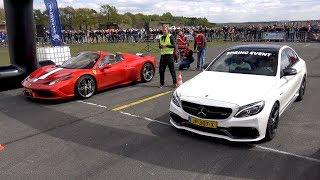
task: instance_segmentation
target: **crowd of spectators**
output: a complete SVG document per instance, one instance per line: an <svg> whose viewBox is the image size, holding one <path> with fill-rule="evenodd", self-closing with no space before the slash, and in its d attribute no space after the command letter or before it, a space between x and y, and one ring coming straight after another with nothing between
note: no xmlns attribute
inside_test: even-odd
<svg viewBox="0 0 320 180"><path fill-rule="evenodd" d="M0 45L2 46L6 46L7 44L7 36L6 32L2 31L0 31Z"/></svg>
<svg viewBox="0 0 320 180"><path fill-rule="evenodd" d="M82 30L70 30L64 31L62 32L63 36L63 41L66 43L89 43L110 42L139 42L144 39L146 34L144 29L129 29L125 30L119 29L109 29L107 30L86 30L88 31ZM49 36L49 32L47 32L48 37Z"/></svg>
<svg viewBox="0 0 320 180"><path fill-rule="evenodd" d="M252 24L226 25L213 28L203 28L208 41L220 40L229 41L263 41L263 33L268 32L284 32L286 35L286 41L307 41L308 33L320 33L320 21L315 23L295 24L294 23L256 24ZM84 43L93 43L108 42L112 43L121 42L143 42L147 40L150 41L158 41L161 34L161 29L152 29L150 28L148 33L144 28L139 29L135 29L118 29L96 30L64 30L62 33L62 38L65 44ZM175 37L181 29L185 34L189 41L193 41L195 30L199 29L199 26L191 27L193 26L186 26L182 27L171 27L170 30ZM0 46L7 46L7 35L5 31L0 32ZM40 43L49 43L49 39L50 35L48 30L44 37L38 37L37 40Z"/></svg>
<svg viewBox="0 0 320 180"><path fill-rule="evenodd" d="M297 41L302 40L306 41L307 33L320 33L320 28L319 23L311 25L312 24L299 24L301 25L294 24L279 23L271 25L269 24L241 25L228 25L212 28L205 28L205 34L209 41L217 40L234 41L259 41L263 40L263 32L286 32L286 40L290 41L294 41L294 37ZM63 40L66 44L75 43L88 43L111 42L113 43L118 42L140 42L148 40L151 41L157 41L161 33L161 29L150 29L148 33L145 29L141 28L142 29L119 29L97 30L69 30L63 31ZM193 40L194 32L200 27L192 27L174 27L170 29L171 33L175 36L181 29L191 42ZM47 32L47 38L51 35Z"/></svg>
<svg viewBox="0 0 320 180"><path fill-rule="evenodd" d="M311 25L312 24L292 24L280 23L282 24L264 25L261 24L253 25L227 26L220 27L212 30L209 30L209 36L211 39L215 39L219 38L224 40L239 41L239 40L246 41L257 41L262 40L262 36L264 32L284 32L286 35L287 40L293 41L295 36L297 39L306 38L307 33L319 33L320 31L320 25L319 23ZM306 40L308 39L304 39L302 40Z"/></svg>

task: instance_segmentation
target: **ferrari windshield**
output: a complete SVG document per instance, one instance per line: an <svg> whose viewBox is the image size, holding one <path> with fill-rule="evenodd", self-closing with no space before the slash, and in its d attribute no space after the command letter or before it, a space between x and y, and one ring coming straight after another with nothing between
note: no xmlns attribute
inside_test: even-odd
<svg viewBox="0 0 320 180"><path fill-rule="evenodd" d="M93 68L93 67L98 59L99 57L100 56L96 53L92 52L84 52L77 55L79 56L73 57L63 63L61 67L63 68L74 69L88 69Z"/></svg>
<svg viewBox="0 0 320 180"><path fill-rule="evenodd" d="M277 72L278 58L278 50L258 48L253 49L241 48L242 49L230 50L225 52L220 56L212 63L208 69L209 71L213 71L233 73L251 74L258 75L275 76Z"/></svg>

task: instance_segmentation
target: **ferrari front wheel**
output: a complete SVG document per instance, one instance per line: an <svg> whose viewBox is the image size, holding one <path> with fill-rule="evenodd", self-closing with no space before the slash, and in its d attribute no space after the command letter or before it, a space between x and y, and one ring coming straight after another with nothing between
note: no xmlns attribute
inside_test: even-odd
<svg viewBox="0 0 320 180"><path fill-rule="evenodd" d="M141 72L141 76L142 82L150 82L153 78L155 73L154 70L154 66L150 63L145 63L142 68Z"/></svg>
<svg viewBox="0 0 320 180"><path fill-rule="evenodd" d="M78 80L75 87L75 92L78 97L82 99L91 98L89 97L93 96L96 90L96 83L93 77L89 75L83 75L85 76L81 76Z"/></svg>

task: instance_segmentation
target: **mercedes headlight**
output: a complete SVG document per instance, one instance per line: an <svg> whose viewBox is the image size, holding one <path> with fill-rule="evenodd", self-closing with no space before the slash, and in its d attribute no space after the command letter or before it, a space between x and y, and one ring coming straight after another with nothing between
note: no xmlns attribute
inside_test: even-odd
<svg viewBox="0 0 320 180"><path fill-rule="evenodd" d="M177 92L174 92L173 94L172 101L176 106L181 107L181 102L179 96L178 97Z"/></svg>
<svg viewBox="0 0 320 180"><path fill-rule="evenodd" d="M238 111L235 115L235 117L239 118L252 116L257 114L261 112L263 110L265 103L264 101L261 101L257 102L250 104L240 107Z"/></svg>

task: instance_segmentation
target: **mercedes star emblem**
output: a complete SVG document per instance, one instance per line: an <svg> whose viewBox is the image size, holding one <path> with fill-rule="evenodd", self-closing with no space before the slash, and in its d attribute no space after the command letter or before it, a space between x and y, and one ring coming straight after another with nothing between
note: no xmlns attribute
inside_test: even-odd
<svg viewBox="0 0 320 180"><path fill-rule="evenodd" d="M197 113L198 117L199 117L203 118L207 116L206 115L207 109L203 107L200 107L200 110L198 114Z"/></svg>

